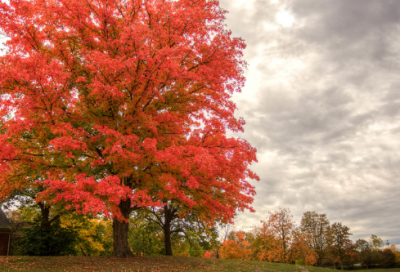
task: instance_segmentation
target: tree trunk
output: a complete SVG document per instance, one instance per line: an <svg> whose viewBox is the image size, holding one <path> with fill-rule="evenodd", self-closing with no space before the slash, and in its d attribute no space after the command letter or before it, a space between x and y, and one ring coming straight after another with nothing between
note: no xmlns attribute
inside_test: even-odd
<svg viewBox="0 0 400 272"><path fill-rule="evenodd" d="M49 231L51 225L50 218L50 208L46 206L41 202L38 203L38 204L41 210L42 219L41 222L41 227L45 228L44 229L44 230Z"/></svg>
<svg viewBox="0 0 400 272"><path fill-rule="evenodd" d="M41 228L44 233L41 234L45 237L46 237L45 243L46 249L48 253L52 252L51 245L52 244L50 240L49 239L49 235L51 226L50 217L50 208L45 205L44 203L40 202L38 204L41 210L41 225L40 223Z"/></svg>
<svg viewBox="0 0 400 272"><path fill-rule="evenodd" d="M171 237L171 223L174 219L176 215L175 213L176 211L173 207L169 208L168 205L165 205L164 208L164 222L163 226L164 234L164 242L165 246L166 256L173 256L172 250Z"/></svg>
<svg viewBox="0 0 400 272"><path fill-rule="evenodd" d="M167 256L171 256L173 255L172 252L171 235L171 233L168 225L168 228L164 228L164 234L165 246L166 254Z"/></svg>
<svg viewBox="0 0 400 272"><path fill-rule="evenodd" d="M283 249L284 255L283 253L284 260L284 264L287 264L287 258L286 254L287 256L286 247L286 243L284 240L283 245ZM283 240L285 239L285 235L283 235Z"/></svg>
<svg viewBox="0 0 400 272"><path fill-rule="evenodd" d="M318 253L317 262L317 266L320 267L321 267L322 261L322 259L320 255Z"/></svg>
<svg viewBox="0 0 400 272"><path fill-rule="evenodd" d="M113 251L114 249L113 256L118 257L124 258L133 256L133 254L129 247L128 242L128 238L129 222L121 221L116 220L118 219L113 219ZM131 211L131 206L130 208L131 203L130 198L121 202L119 206L121 212L125 219L129 220L129 218Z"/></svg>
<svg viewBox="0 0 400 272"><path fill-rule="evenodd" d="M86 257L87 256L85 252L84 251L82 246L80 246L80 249L84 257L85 256Z"/></svg>

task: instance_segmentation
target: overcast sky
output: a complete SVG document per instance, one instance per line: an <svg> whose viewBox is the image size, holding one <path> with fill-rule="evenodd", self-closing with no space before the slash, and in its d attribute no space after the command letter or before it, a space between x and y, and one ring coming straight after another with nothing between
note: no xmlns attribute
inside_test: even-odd
<svg viewBox="0 0 400 272"><path fill-rule="evenodd" d="M331 223L340 222L348 226L353 234L352 239L367 238L374 234L395 244L400 244L400 70L400 1L379 0L220 0L221 6L228 11L227 24L235 36L244 38L248 46L245 52L245 58L248 62L247 83L243 92L234 97L239 109L236 115L245 117L246 123L244 137L258 149L258 164L252 166L262 180L255 183L257 194L254 204L257 213L239 214L235 221L236 228L248 228L266 219L269 210L274 211L281 207L290 208L298 224L304 212L313 211L326 214Z"/></svg>

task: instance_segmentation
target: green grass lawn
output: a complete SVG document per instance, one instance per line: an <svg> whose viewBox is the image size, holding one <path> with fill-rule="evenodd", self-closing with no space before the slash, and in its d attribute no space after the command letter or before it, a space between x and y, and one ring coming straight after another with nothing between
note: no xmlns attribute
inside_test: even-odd
<svg viewBox="0 0 400 272"><path fill-rule="evenodd" d="M275 272L334 272L330 269L305 266L288 265L272 263L251 261L210 259L196 258L159 256L153 257L137 257L124 259L108 257L36 257L14 256L12 257L0 257L0 271L35 271L39 272L48 271L105 271L109 272L114 271L135 271L174 272L221 271L228 272L232 271L251 272L255 271L258 272L262 271ZM389 272L400 272L399 268ZM378 272L378 270L373 271Z"/></svg>
<svg viewBox="0 0 400 272"><path fill-rule="evenodd" d="M361 270L353 270L356 272L400 272L400 268L390 268L388 269L375 269L363 270L365 269Z"/></svg>

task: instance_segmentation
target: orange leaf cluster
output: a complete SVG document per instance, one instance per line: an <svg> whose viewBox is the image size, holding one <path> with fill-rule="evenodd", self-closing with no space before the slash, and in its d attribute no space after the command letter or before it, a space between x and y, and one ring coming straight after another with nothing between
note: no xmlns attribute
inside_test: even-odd
<svg viewBox="0 0 400 272"><path fill-rule="evenodd" d="M231 232L234 237L233 239L229 239L225 241L222 245L220 249L220 253L221 259L247 259L250 257L251 253L250 243L246 241L244 232L238 231L240 232Z"/></svg>

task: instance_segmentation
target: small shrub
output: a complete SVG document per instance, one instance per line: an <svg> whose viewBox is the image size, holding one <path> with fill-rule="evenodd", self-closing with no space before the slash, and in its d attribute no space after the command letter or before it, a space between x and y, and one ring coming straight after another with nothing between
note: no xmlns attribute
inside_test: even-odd
<svg viewBox="0 0 400 272"><path fill-rule="evenodd" d="M203 258L216 258L216 253L213 251L207 251L203 256Z"/></svg>

